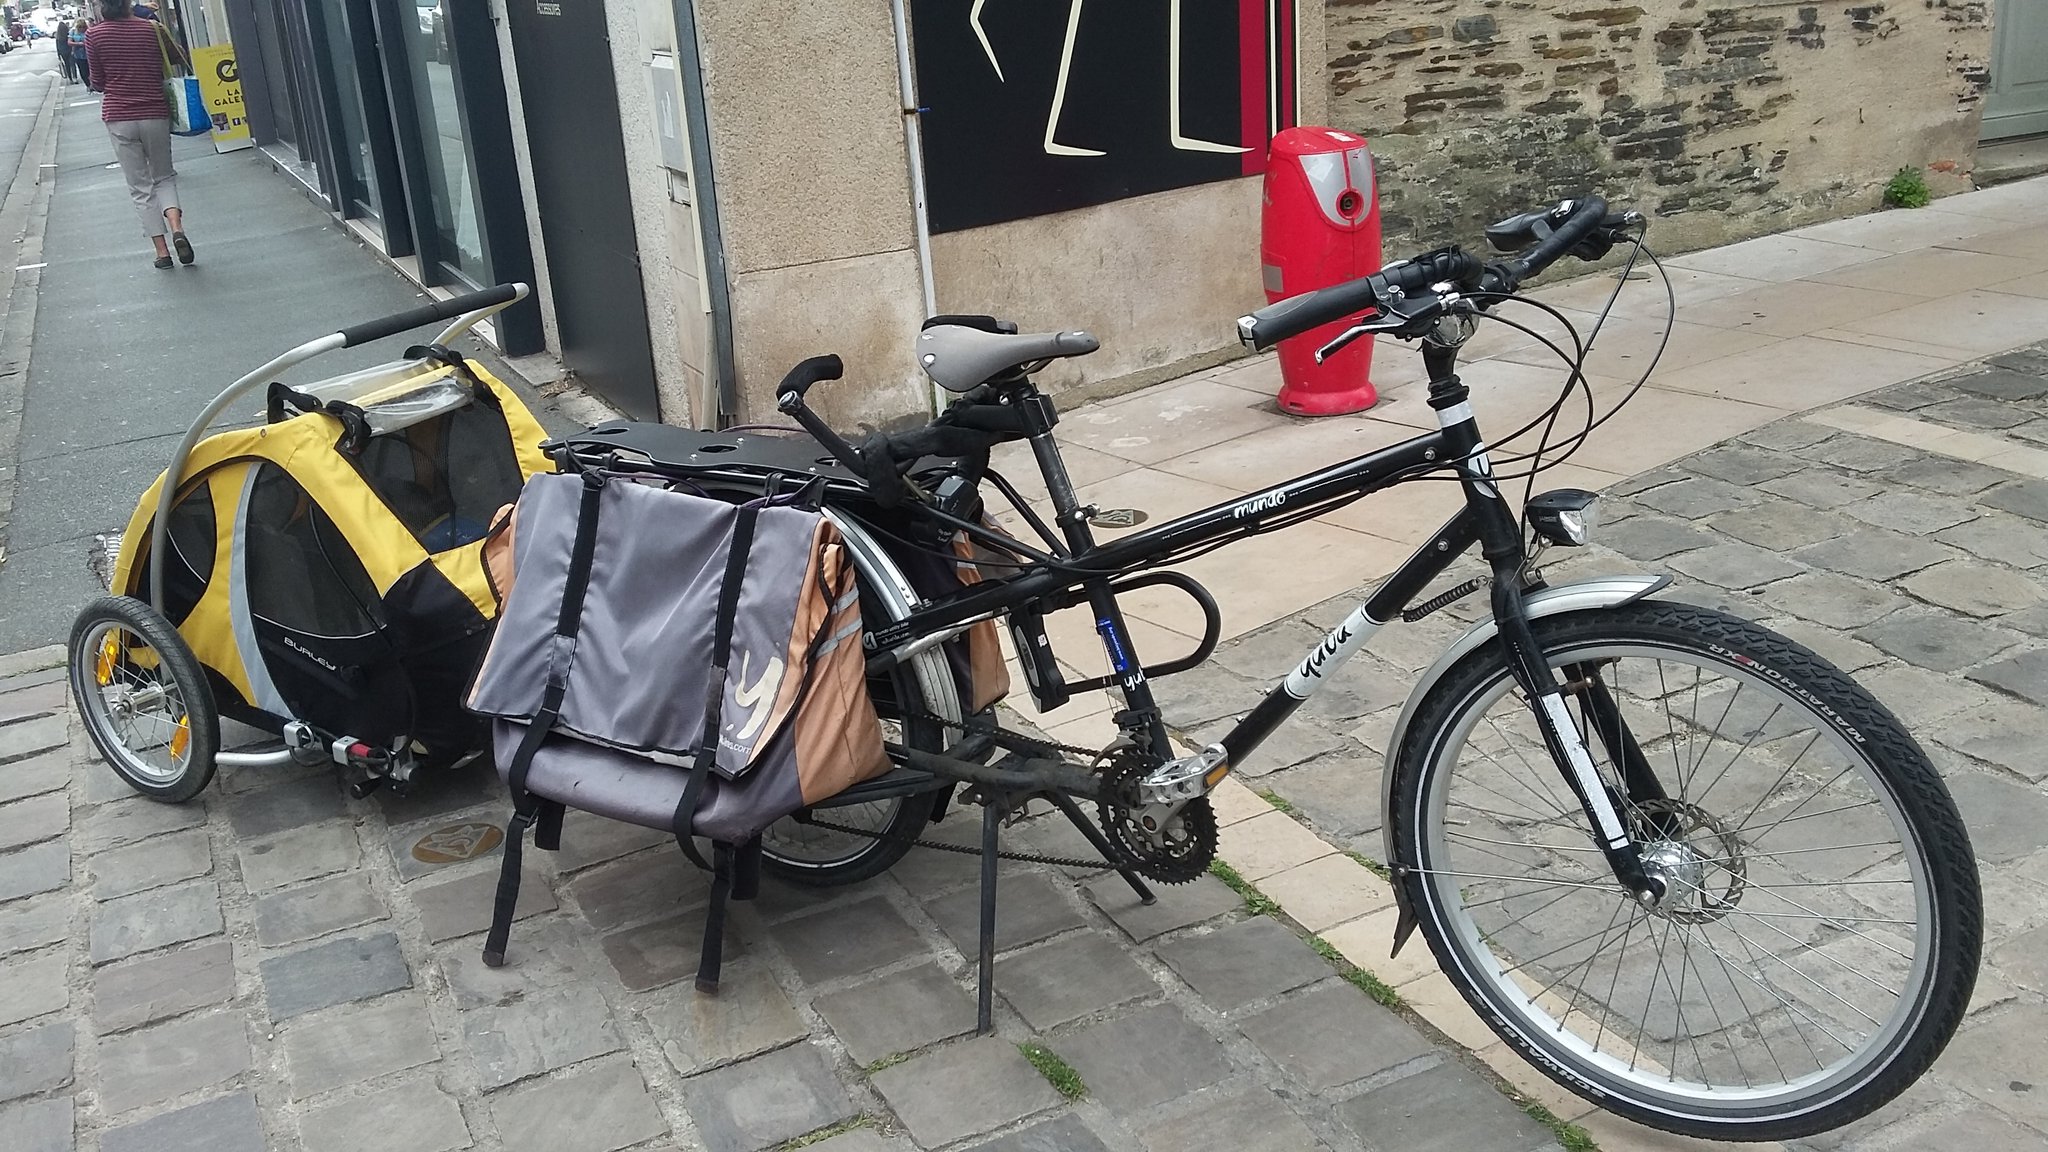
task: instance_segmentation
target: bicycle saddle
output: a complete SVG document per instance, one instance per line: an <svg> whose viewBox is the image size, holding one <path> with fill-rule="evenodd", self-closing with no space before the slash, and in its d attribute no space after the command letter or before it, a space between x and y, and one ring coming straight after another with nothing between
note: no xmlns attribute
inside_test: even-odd
<svg viewBox="0 0 2048 1152"><path fill-rule="evenodd" d="M915 347L919 365L934 382L954 393L964 393L1003 373L1031 363L1090 353L1100 348L1096 337L1081 331L1012 334L987 331L962 325L940 324L921 330Z"/></svg>

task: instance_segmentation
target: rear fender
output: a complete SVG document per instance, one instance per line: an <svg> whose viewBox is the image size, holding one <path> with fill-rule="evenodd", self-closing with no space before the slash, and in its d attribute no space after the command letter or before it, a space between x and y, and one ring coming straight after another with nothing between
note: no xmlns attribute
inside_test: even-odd
<svg viewBox="0 0 2048 1152"><path fill-rule="evenodd" d="M1455 640L1417 680L1401 711L1387 745L1385 769L1382 774L1383 850L1388 866L1398 868L1395 852L1393 801L1398 759L1413 717L1432 689L1459 661L1494 638L1499 628L1490 616L1478 622ZM1632 603L1662 589L1672 581L1669 575L1628 575L1597 578L1526 592L1523 603L1530 620L1571 612L1612 608ZM1393 949L1397 952L1414 928L1415 918L1397 874L1394 889L1400 912Z"/></svg>

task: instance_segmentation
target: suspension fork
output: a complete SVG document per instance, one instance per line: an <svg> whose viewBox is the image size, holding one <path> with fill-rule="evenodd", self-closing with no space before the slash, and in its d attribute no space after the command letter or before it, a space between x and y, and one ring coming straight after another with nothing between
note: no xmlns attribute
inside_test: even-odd
<svg viewBox="0 0 2048 1152"><path fill-rule="evenodd" d="M1514 678L1528 700L1550 756L1586 814L1596 841L1618 881L1642 903L1653 905L1663 897L1664 885L1644 869L1641 853L1597 769L1584 740L1565 705L1559 683L1535 639L1524 605L1522 571L1526 563L1521 525L1500 492L1469 402L1469 391L1455 374L1456 348L1425 343L1424 358L1430 374L1429 405L1436 411L1448 451L1457 465L1460 484L1477 521L1482 552L1493 571L1491 598L1494 617Z"/></svg>

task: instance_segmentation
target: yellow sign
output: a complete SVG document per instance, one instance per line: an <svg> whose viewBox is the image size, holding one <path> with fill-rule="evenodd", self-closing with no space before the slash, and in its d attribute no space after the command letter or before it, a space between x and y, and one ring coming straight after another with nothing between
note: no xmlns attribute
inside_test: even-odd
<svg viewBox="0 0 2048 1152"><path fill-rule="evenodd" d="M233 45L225 44L195 47L191 52L195 73L212 122L211 137L218 152L223 153L254 146L246 115Z"/></svg>

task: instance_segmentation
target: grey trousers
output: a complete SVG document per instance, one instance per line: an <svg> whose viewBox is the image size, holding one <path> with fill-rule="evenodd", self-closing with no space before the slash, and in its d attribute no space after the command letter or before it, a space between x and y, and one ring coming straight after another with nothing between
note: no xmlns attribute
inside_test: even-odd
<svg viewBox="0 0 2048 1152"><path fill-rule="evenodd" d="M133 202L142 220L145 235L152 237L166 235L165 211L179 206L170 147L169 121L165 118L108 122L106 126Z"/></svg>

